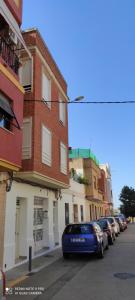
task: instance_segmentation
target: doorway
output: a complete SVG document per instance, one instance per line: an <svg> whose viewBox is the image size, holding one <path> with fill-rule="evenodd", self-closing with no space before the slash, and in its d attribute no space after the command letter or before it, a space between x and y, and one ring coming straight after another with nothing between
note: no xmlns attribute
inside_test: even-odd
<svg viewBox="0 0 135 300"><path fill-rule="evenodd" d="M58 225L58 203L57 201L53 201L53 231L54 239L54 243L55 247L57 245L59 245L59 240Z"/></svg>

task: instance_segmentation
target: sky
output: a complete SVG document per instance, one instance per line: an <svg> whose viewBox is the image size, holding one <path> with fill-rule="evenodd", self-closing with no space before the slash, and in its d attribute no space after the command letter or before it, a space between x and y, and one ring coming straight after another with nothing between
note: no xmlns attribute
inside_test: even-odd
<svg viewBox="0 0 135 300"><path fill-rule="evenodd" d="M68 85L68 96L72 100L81 95L85 96L85 101L116 101L135 100L135 0L76 0L23 0L23 19L22 28L25 29L34 27L38 28L66 81ZM69 112L68 118L69 128L69 145L74 148L90 148L94 153L101 164L108 162L111 168L114 204L115 208L120 206L119 195L123 186L127 185L135 188L135 104L118 104L106 105L108 104L68 104Z"/></svg>

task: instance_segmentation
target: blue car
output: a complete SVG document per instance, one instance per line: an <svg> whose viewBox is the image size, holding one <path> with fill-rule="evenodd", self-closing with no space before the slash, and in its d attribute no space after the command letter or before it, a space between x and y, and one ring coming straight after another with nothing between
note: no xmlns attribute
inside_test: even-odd
<svg viewBox="0 0 135 300"><path fill-rule="evenodd" d="M91 222L89 223L85 223L71 224L67 225L63 233L62 238L62 246L63 256L65 259L69 257L70 254L80 253L86 253L90 254L95 253L99 258L103 258L104 256L104 249L108 249L108 237L106 233L102 231L101 227L95 222Z"/></svg>

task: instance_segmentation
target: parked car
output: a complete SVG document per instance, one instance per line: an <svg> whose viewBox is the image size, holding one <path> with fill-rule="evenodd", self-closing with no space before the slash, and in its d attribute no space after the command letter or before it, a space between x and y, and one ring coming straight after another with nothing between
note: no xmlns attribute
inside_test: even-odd
<svg viewBox="0 0 135 300"><path fill-rule="evenodd" d="M118 217L115 217L115 219L119 225L121 233L122 232L125 230L125 225L121 217L120 216L116 216Z"/></svg>
<svg viewBox="0 0 135 300"><path fill-rule="evenodd" d="M114 231L116 237L117 235L118 237L119 232L120 234L120 230L119 226L114 217L110 216L109 217L105 217L102 219L107 219L111 225Z"/></svg>
<svg viewBox="0 0 135 300"><path fill-rule="evenodd" d="M111 225L109 221L106 219L102 219L102 218L98 220L98 223L102 230L107 233L108 237L108 242L110 245L114 245L113 244L115 240L115 234L114 230Z"/></svg>
<svg viewBox="0 0 135 300"><path fill-rule="evenodd" d="M127 229L127 222L128 224L126 217L125 218L124 214L120 214L115 216L116 217L120 217L124 225L124 230Z"/></svg>
<svg viewBox="0 0 135 300"><path fill-rule="evenodd" d="M124 224L125 229L127 229L127 220L125 216L120 216Z"/></svg>
<svg viewBox="0 0 135 300"><path fill-rule="evenodd" d="M62 238L62 246L63 256L64 258L68 258L70 254L82 253L86 253L90 254L95 253L99 258L103 258L104 256L104 249L108 249L108 238L107 233L102 231L100 226L95 222L91 222L89 223L83 223L71 224L67 225L63 233Z"/></svg>

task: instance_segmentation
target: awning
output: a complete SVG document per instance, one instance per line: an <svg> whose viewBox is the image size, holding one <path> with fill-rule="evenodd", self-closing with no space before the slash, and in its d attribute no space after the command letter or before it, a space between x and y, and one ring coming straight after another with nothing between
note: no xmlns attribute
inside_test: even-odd
<svg viewBox="0 0 135 300"><path fill-rule="evenodd" d="M5 3L4 0L0 0L0 13L4 18L9 25L13 32L14 32L21 43L24 49L25 49L31 59L31 54L29 50L27 48L21 33L21 31L18 24L14 18L12 14Z"/></svg>
<svg viewBox="0 0 135 300"><path fill-rule="evenodd" d="M13 118L16 124L12 123L12 125L19 129L20 129L20 126L17 119L15 114L8 100L0 93L0 113L1 111L3 115L3 111L4 112L10 116L12 118Z"/></svg>

